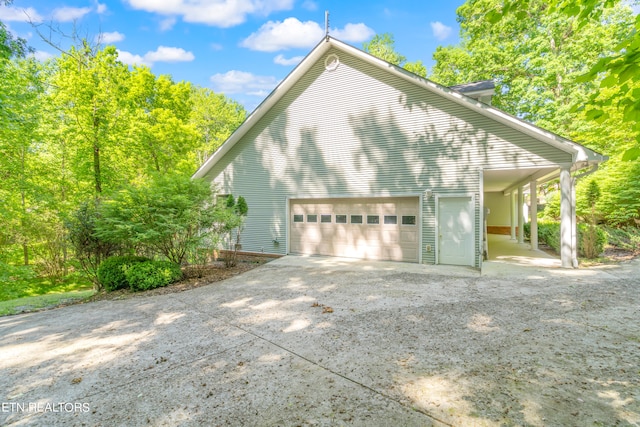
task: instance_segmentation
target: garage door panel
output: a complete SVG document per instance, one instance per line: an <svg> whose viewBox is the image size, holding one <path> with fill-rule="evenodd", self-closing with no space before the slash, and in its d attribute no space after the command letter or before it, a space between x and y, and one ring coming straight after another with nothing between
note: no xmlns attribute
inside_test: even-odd
<svg viewBox="0 0 640 427"><path fill-rule="evenodd" d="M383 244L395 244L399 243L399 235L398 230L382 230L381 234L382 236L382 240Z"/></svg>
<svg viewBox="0 0 640 427"><path fill-rule="evenodd" d="M408 231L402 230L400 232L400 242L403 243L416 243L417 241L417 233L415 229L413 230Z"/></svg>
<svg viewBox="0 0 640 427"><path fill-rule="evenodd" d="M290 253L329 255L361 258L417 262L419 251L418 226L402 226L402 215L411 215L417 218L419 210L419 197L406 198L348 199L309 199L291 200L290 213ZM303 222L294 222L294 215L303 215ZM311 217L317 222L308 222ZM356 222L361 218L361 223Z"/></svg>

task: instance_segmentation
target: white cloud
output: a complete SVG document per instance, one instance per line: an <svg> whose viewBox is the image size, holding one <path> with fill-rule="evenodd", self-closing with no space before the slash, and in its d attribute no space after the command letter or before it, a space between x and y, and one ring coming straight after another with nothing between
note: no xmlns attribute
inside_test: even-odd
<svg viewBox="0 0 640 427"><path fill-rule="evenodd" d="M301 22L297 18L291 17L281 21L270 21L264 24L254 33L241 42L241 46L246 47L252 50L271 52L293 48L307 48L315 46L324 36L324 30L318 23L311 21ZM332 29L330 34L342 40L350 42L359 42L365 40L373 35L375 32L364 24L361 23L357 24L348 24L342 29Z"/></svg>
<svg viewBox="0 0 640 427"><path fill-rule="evenodd" d="M192 52L186 51L181 48L160 46L154 51L149 51L143 56L125 51L118 50L118 56L120 61L126 64L133 65L135 64L151 66L157 62L188 62L193 61L195 57Z"/></svg>
<svg viewBox="0 0 640 427"><path fill-rule="evenodd" d="M94 40L98 43L105 44L110 44L119 42L125 40L125 35L117 31L113 32L108 32L102 33L96 36Z"/></svg>
<svg viewBox="0 0 640 427"><path fill-rule="evenodd" d="M102 4L98 2L95 3L96 7L96 11L98 14L102 14L106 13L108 9L107 8L106 4Z"/></svg>
<svg viewBox="0 0 640 427"><path fill-rule="evenodd" d="M0 7L0 20L6 22L30 22L42 22L43 20L42 16L32 7L27 8L7 7Z"/></svg>
<svg viewBox="0 0 640 427"><path fill-rule="evenodd" d="M176 24L177 20L175 17L169 17L162 20L159 27L162 32L167 31L172 29L175 24Z"/></svg>
<svg viewBox="0 0 640 427"><path fill-rule="evenodd" d="M362 42L372 37L375 33L373 30L362 23L354 24L349 23L345 25L344 29L332 29L329 34L338 39L348 42Z"/></svg>
<svg viewBox="0 0 640 427"><path fill-rule="evenodd" d="M433 33L433 34L436 38L437 39L442 41L450 36L452 31L452 28L443 24L442 22L436 21L437 22L432 22L430 23Z"/></svg>
<svg viewBox="0 0 640 427"><path fill-rule="evenodd" d="M131 7L149 12L171 16L181 16L185 22L206 24L225 28L244 23L248 14L260 14L265 16L274 11L293 9L294 0L218 0L214 1L208 0L167 0L163 1L153 0L126 0Z"/></svg>
<svg viewBox="0 0 640 427"><path fill-rule="evenodd" d="M142 56L125 51L117 50L118 54L118 59L122 62L129 65L146 65L151 66L152 64L146 62Z"/></svg>
<svg viewBox="0 0 640 427"><path fill-rule="evenodd" d="M296 56L288 59L283 56L285 55L279 54L274 59L274 63L285 66L296 65L300 63L304 58L304 56Z"/></svg>
<svg viewBox="0 0 640 427"><path fill-rule="evenodd" d="M210 46L211 50L216 51L220 51L224 49L224 47L222 44L216 43L211 43Z"/></svg>
<svg viewBox="0 0 640 427"><path fill-rule="evenodd" d="M91 12L91 8L86 7L82 8L68 7L62 7L54 10L52 16L55 21L60 22L72 22L83 17L90 12Z"/></svg>
<svg viewBox="0 0 640 427"><path fill-rule="evenodd" d="M318 43L324 35L324 30L315 22L311 21L301 22L296 18L290 17L281 22L269 21L261 26L258 31L252 34L241 42L241 46L246 47L252 50L271 52L292 48L306 48L311 47Z"/></svg>
<svg viewBox="0 0 640 427"><path fill-rule="evenodd" d="M193 61L195 57L192 52L186 51L182 48L159 46L155 51L151 52L147 52L144 56L145 62L188 62Z"/></svg>
<svg viewBox="0 0 640 427"><path fill-rule="evenodd" d="M278 83L277 79L272 76L261 76L246 72L236 70L232 70L222 74L219 73L209 77L214 87L214 91L229 94L233 94L242 93L247 95L264 97L273 90Z"/></svg>
<svg viewBox="0 0 640 427"><path fill-rule="evenodd" d="M54 55L48 52L37 50L32 55L36 60L41 61L41 62L53 57Z"/></svg>

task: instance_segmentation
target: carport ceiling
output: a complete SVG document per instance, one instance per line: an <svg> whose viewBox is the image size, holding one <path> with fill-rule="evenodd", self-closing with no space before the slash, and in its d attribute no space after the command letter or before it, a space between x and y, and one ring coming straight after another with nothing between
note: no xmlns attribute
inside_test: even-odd
<svg viewBox="0 0 640 427"><path fill-rule="evenodd" d="M539 182L541 182L550 175L554 174L558 169L557 167L550 167L546 168L526 169L491 170L484 170L484 192L502 192L519 183L529 182L532 176L536 176ZM542 176L542 180L539 178Z"/></svg>

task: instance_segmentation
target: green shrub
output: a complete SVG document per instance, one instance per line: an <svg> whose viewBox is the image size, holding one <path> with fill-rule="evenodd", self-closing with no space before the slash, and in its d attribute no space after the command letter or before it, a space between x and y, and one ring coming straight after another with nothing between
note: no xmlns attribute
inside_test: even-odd
<svg viewBox="0 0 640 427"><path fill-rule="evenodd" d="M580 256L591 259L596 258L603 252L607 239L606 233L598 226L586 224L578 224L578 252Z"/></svg>
<svg viewBox="0 0 640 427"><path fill-rule="evenodd" d="M560 254L560 223L552 221L538 221L538 240L544 242L553 249L556 253Z"/></svg>
<svg viewBox="0 0 640 427"><path fill-rule="evenodd" d="M115 256L107 259L98 266L97 277L100 284L108 291L112 291L124 288L131 286L126 277L126 271L134 265L142 262L149 261L148 258L137 256Z"/></svg>
<svg viewBox="0 0 640 427"><path fill-rule="evenodd" d="M612 227L604 226L604 230L607 235L607 242L611 245L621 249L632 251L636 251L640 250L640 228L631 226L621 227Z"/></svg>
<svg viewBox="0 0 640 427"><path fill-rule="evenodd" d="M97 290L100 290L101 285L97 275L97 271L101 263L110 256L118 252L121 248L119 243L108 242L105 240L96 236L96 223L101 219L95 202L85 202L74 212L70 216L65 222L69 240L75 253L75 257L79 263L81 268L94 285Z"/></svg>
<svg viewBox="0 0 640 427"><path fill-rule="evenodd" d="M150 260L135 264L126 270L126 278L130 286L133 291L142 291L162 287L180 280L182 276L182 272L178 264L168 261L155 261Z"/></svg>
<svg viewBox="0 0 640 427"><path fill-rule="evenodd" d="M599 226L591 226L587 224L578 224L578 254L583 257L594 258L603 252L607 240L605 232ZM560 223L553 221L538 221L538 236L539 240L545 243L549 246L558 254L560 254ZM530 231L530 224L525 224L525 232Z"/></svg>

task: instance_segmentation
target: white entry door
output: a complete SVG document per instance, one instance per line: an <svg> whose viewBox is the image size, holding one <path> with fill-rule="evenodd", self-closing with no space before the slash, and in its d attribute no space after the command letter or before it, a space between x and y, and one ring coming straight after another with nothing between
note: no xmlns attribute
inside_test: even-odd
<svg viewBox="0 0 640 427"><path fill-rule="evenodd" d="M474 206L472 197L442 197L438 199L439 264L464 265L474 266Z"/></svg>

